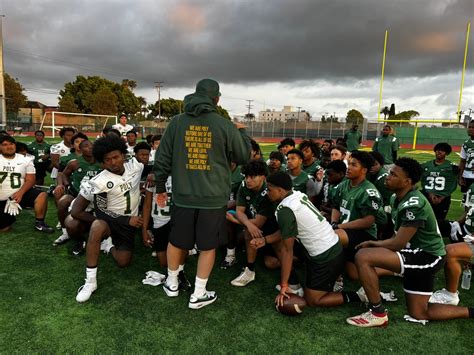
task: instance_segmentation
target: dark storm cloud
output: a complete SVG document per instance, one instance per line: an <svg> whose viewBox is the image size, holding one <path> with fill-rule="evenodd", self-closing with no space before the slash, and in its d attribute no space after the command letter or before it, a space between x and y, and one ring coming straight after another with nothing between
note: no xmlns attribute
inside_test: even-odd
<svg viewBox="0 0 474 355"><path fill-rule="evenodd" d="M189 86L202 76L211 76L227 83L291 82L322 79L335 83L351 78L361 80L379 76L385 28L390 29L386 73L387 77L426 77L461 70L466 24L473 12L473 0L425 0L317 1L313 0L229 1L27 1L16 0L3 5L2 12L8 16L4 21L5 68L28 86L60 87L78 75L102 75L117 81L123 78L136 79L140 86L150 86L156 80L163 80L170 86ZM472 67L473 54L469 59Z"/></svg>

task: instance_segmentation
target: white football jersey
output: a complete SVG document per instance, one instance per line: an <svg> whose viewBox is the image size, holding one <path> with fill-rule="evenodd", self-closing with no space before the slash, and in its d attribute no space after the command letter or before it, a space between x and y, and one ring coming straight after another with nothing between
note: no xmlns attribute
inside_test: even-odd
<svg viewBox="0 0 474 355"><path fill-rule="evenodd" d="M149 165L153 165L154 163L154 162L156 151L155 149L151 149L149 159Z"/></svg>
<svg viewBox="0 0 474 355"><path fill-rule="evenodd" d="M64 144L64 140L59 143L55 144L51 146L50 151L50 155L55 154L60 156L58 157L68 156L71 152L72 147L68 147ZM58 173L58 169L57 168L53 168L51 174L51 178L56 178Z"/></svg>
<svg viewBox="0 0 474 355"><path fill-rule="evenodd" d="M81 185L80 194L89 201L93 201L96 210L99 210L113 217L122 216L134 216L138 215L140 196L140 180L144 165L133 158L124 164L125 171L122 175L118 175L106 170L101 171L98 175Z"/></svg>
<svg viewBox="0 0 474 355"><path fill-rule="evenodd" d="M153 192L153 198L151 215L153 219L153 228L159 228L167 224L170 220L170 209L172 198L172 181L170 175L167 180L165 185L168 196L167 205L163 208L159 207L156 202L156 187L148 187L146 191Z"/></svg>
<svg viewBox="0 0 474 355"><path fill-rule="evenodd" d="M127 124L124 127L122 124L119 123L114 125L113 124L112 128L116 129L120 132L122 136L126 136L127 132L131 131L135 128L131 125Z"/></svg>
<svg viewBox="0 0 474 355"><path fill-rule="evenodd" d="M131 158L135 157L135 153L134 150L135 146L129 146L128 142L127 144L126 142L127 150L127 159L131 159Z"/></svg>
<svg viewBox="0 0 474 355"><path fill-rule="evenodd" d="M35 174L35 168L32 160L20 154L15 154L14 158L10 159L5 158L3 155L0 155L0 200L3 201L7 200L11 195L19 190L24 183L26 174Z"/></svg>

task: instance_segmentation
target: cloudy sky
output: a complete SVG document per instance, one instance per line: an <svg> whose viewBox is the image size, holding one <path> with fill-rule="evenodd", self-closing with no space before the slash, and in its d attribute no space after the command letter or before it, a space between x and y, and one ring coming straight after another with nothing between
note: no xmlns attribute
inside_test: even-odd
<svg viewBox="0 0 474 355"><path fill-rule="evenodd" d="M124 78L136 80L138 84L136 91L150 102L157 101L154 81L163 81L162 97L180 98L193 91L196 81L204 77L213 77L221 83L222 105L234 115L245 114L248 99L253 100L253 113L264 109L279 109L284 105L299 106L317 118L328 112L342 117L352 108L359 109L367 117L377 117L382 53L385 29L389 30L383 98L383 105L396 104L397 111L415 109L425 118L454 118L458 103L467 23L474 18L474 0L464 0L202 0L198 1L184 0L48 0L14 0L0 3L0 13L7 15L3 20L4 54L5 71L18 78L27 91L28 98L52 105L56 104L59 89L78 75L100 75L119 82ZM462 109L474 108L474 36L471 32Z"/></svg>

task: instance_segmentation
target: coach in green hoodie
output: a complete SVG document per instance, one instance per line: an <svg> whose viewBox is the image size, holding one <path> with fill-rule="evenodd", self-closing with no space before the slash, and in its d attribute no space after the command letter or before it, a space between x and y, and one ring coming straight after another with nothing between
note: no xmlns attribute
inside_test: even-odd
<svg viewBox="0 0 474 355"><path fill-rule="evenodd" d="M234 124L216 113L216 108L220 97L219 84L211 79L203 79L197 83L195 93L186 96L184 100L185 113L173 117L164 134L155 158L154 169L156 181L157 203L161 206L166 206L167 196L165 185L168 176L172 176L172 186L173 206L171 212L171 229L167 251L168 265L168 277L163 287L166 294L172 298L179 295L179 284L178 277L183 267L185 257L195 244L200 251L194 292L190 298L188 306L193 309L198 309L215 301L217 297L215 292L206 290L207 282L214 264L216 247L226 243L225 214L231 187L231 174L230 163L234 162L238 165L244 165L250 158L250 139L246 134L242 124Z"/></svg>

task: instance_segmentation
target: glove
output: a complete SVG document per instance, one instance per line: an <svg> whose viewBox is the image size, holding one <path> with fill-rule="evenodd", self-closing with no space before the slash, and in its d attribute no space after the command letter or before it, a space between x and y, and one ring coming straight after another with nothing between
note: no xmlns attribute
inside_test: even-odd
<svg viewBox="0 0 474 355"><path fill-rule="evenodd" d="M457 241L459 240L458 235L462 235L463 233L461 229L460 224L456 221L452 222L450 222L451 228L450 234L452 242L453 241Z"/></svg>
<svg viewBox="0 0 474 355"><path fill-rule="evenodd" d="M158 272L152 271L148 271L146 274L146 278L141 281L145 285L158 286L164 283L166 279L166 276Z"/></svg>
<svg viewBox="0 0 474 355"><path fill-rule="evenodd" d="M474 244L474 237L471 235L467 235L463 237L464 241L464 242L472 244Z"/></svg>
<svg viewBox="0 0 474 355"><path fill-rule="evenodd" d="M409 322L418 323L424 325L425 325L430 321L426 320L419 320L414 318L409 315L404 315L404 320Z"/></svg>
<svg viewBox="0 0 474 355"><path fill-rule="evenodd" d="M11 214L9 215L15 216L19 214L22 207L15 201L10 199L8 200L7 200L4 211L4 213Z"/></svg>

